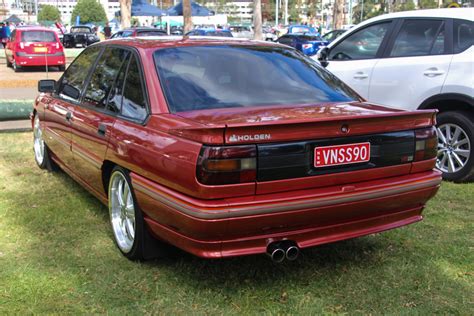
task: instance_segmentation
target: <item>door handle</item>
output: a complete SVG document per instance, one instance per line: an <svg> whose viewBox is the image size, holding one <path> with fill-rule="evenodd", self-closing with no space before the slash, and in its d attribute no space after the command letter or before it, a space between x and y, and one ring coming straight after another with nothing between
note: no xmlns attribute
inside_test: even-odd
<svg viewBox="0 0 474 316"><path fill-rule="evenodd" d="M435 67L431 67L433 68L429 68L424 71L423 75L429 77L434 77L439 76L445 74L445 72Z"/></svg>
<svg viewBox="0 0 474 316"><path fill-rule="evenodd" d="M101 136L105 136L107 130L107 126L104 124L100 123L98 126L98 130L97 133Z"/></svg>
<svg viewBox="0 0 474 316"><path fill-rule="evenodd" d="M356 79L364 79L368 78L368 75L366 73L362 72L358 72L354 74L353 78Z"/></svg>
<svg viewBox="0 0 474 316"><path fill-rule="evenodd" d="M73 117L73 116L72 112L68 111L66 114L66 119L67 121L71 121Z"/></svg>

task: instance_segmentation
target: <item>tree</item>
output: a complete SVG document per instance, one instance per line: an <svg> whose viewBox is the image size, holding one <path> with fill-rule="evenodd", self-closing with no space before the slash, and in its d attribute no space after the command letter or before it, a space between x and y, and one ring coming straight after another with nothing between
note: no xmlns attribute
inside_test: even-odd
<svg viewBox="0 0 474 316"><path fill-rule="evenodd" d="M193 29L192 18L191 4L191 0L183 0L183 15L184 25L183 34L185 34Z"/></svg>
<svg viewBox="0 0 474 316"><path fill-rule="evenodd" d="M262 11L261 0L254 0L253 21L254 35L254 39L258 40L262 40L263 39L262 30Z"/></svg>
<svg viewBox="0 0 474 316"><path fill-rule="evenodd" d="M344 6L344 0L335 0L334 6L333 17L333 29L341 29L343 24L344 24L344 16L343 12Z"/></svg>
<svg viewBox="0 0 474 316"><path fill-rule="evenodd" d="M79 0L73 10L71 18L71 23L74 24L77 16L80 16L80 20L81 24L89 23L106 22L107 18L105 11L102 5L96 0Z"/></svg>
<svg viewBox="0 0 474 316"><path fill-rule="evenodd" d="M122 29L129 28L131 25L131 0L119 0L120 2L121 21L121 25Z"/></svg>
<svg viewBox="0 0 474 316"><path fill-rule="evenodd" d="M38 21L57 21L61 20L60 12L57 7L50 5L41 5L38 14Z"/></svg>

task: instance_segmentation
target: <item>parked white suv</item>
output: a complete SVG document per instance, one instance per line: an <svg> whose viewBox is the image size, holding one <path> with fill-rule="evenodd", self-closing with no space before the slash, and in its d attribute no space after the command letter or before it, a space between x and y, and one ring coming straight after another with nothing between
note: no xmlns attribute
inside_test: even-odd
<svg viewBox="0 0 474 316"><path fill-rule="evenodd" d="M316 58L334 74L371 102L406 109L438 109L438 154L437 167L442 171L445 179L456 181L468 181L474 179L474 30L474 7L460 9L442 9L401 12L376 17L363 22L342 35L326 47L320 50Z"/></svg>

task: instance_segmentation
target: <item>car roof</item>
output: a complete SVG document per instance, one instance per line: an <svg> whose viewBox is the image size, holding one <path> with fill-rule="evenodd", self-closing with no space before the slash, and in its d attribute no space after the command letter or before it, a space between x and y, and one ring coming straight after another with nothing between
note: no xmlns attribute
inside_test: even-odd
<svg viewBox="0 0 474 316"><path fill-rule="evenodd" d="M285 46L274 42L253 40L240 38L220 37L190 36L150 36L146 37L132 37L111 39L94 45L99 45L116 44L126 46L135 47L141 49L154 49L176 47L198 46L207 45L235 45L248 46L252 45L281 47Z"/></svg>
<svg viewBox="0 0 474 316"><path fill-rule="evenodd" d="M51 32L55 32L55 31L49 28L38 26L22 26L24 27L19 27L15 29L18 31L24 32L27 31L42 31Z"/></svg>
<svg viewBox="0 0 474 316"><path fill-rule="evenodd" d="M393 18L400 18L421 17L444 18L452 18L463 19L467 20L474 21L474 8L444 8L442 9L435 9L419 10L405 11L387 14L381 15L367 20L357 25L356 27L359 27L359 25L364 25L375 21L388 19Z"/></svg>
<svg viewBox="0 0 474 316"><path fill-rule="evenodd" d="M128 28L120 31L157 31L164 32L166 31L157 28L147 27L130 27L132 28Z"/></svg>

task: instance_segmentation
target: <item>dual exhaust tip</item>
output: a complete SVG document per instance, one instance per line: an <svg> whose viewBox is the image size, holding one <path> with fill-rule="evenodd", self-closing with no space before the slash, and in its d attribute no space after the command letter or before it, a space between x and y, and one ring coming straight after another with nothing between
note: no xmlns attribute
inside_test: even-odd
<svg viewBox="0 0 474 316"><path fill-rule="evenodd" d="M267 253L271 258L273 262L277 263L281 263L286 259L290 261L296 260L299 256L300 250L296 243L288 240L276 242L270 243L267 247Z"/></svg>

